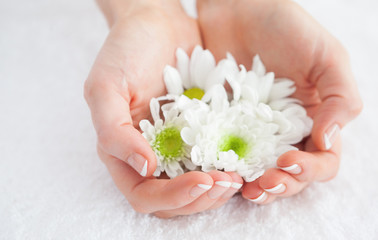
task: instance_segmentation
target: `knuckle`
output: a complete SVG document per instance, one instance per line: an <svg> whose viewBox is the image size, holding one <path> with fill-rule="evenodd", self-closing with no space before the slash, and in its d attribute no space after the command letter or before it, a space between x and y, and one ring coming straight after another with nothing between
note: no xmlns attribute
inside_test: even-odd
<svg viewBox="0 0 378 240"><path fill-rule="evenodd" d="M129 200L129 202L133 209L137 212L147 214L151 213L153 211L151 211L147 208L146 207L141 205L138 201L133 200Z"/></svg>
<svg viewBox="0 0 378 240"><path fill-rule="evenodd" d="M91 82L89 78L84 82L84 91L83 96L84 94L84 98L87 102L88 104L91 94Z"/></svg>
<svg viewBox="0 0 378 240"><path fill-rule="evenodd" d="M102 148L107 149L108 149L109 146L112 138L112 133L111 129L108 128L110 127L101 127L97 132L98 139L98 143Z"/></svg>
<svg viewBox="0 0 378 240"><path fill-rule="evenodd" d="M353 101L350 106L350 111L352 116L356 116L360 114L363 108L363 104L361 99L359 97L358 99Z"/></svg>
<svg viewBox="0 0 378 240"><path fill-rule="evenodd" d="M172 209L176 209L182 207L186 203L185 199L174 197L174 198L169 199L169 205Z"/></svg>

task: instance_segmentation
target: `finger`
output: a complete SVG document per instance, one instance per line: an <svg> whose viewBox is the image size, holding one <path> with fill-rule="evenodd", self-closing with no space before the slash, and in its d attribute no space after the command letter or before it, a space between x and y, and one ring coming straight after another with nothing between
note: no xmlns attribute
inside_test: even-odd
<svg viewBox="0 0 378 240"><path fill-rule="evenodd" d="M252 182L245 183L243 188L242 195L244 198L256 204L267 204L273 202L276 198L277 196L269 194L262 189L259 184L260 178Z"/></svg>
<svg viewBox="0 0 378 240"><path fill-rule="evenodd" d="M187 215L203 211L208 209L229 189L232 184L232 178L226 173L218 171L213 171L206 173L212 177L214 183L211 189L207 193L202 195L194 201L189 204L184 206L180 208L175 209L166 211L159 211L156 215L163 216L170 216L183 215Z"/></svg>
<svg viewBox="0 0 378 240"><path fill-rule="evenodd" d="M209 209L214 209L218 208L226 203L229 199L233 197L235 193L237 193L243 185L243 180L237 173L233 172L224 172L226 173L232 178L232 182L231 186L218 200L218 201L213 204Z"/></svg>
<svg viewBox="0 0 378 240"><path fill-rule="evenodd" d="M320 181L326 181L331 179L336 176L339 167L340 159L339 155L341 150L341 142L339 137L330 151L313 151L309 152L299 151L290 151L280 156L277 162L277 166L288 173L293 177L299 181L303 182Z"/></svg>
<svg viewBox="0 0 378 240"><path fill-rule="evenodd" d="M131 118L129 105L130 99L128 85L124 78L124 74L119 70L113 69L109 66L102 66L100 71L95 70L88 78L85 88L85 97L91 110L92 118L98 137L99 146L106 152L117 158L126 162L136 170L141 176L150 176L156 167L156 161L154 153L148 143L134 126ZM109 74L109 70L114 70ZM97 69L95 65L94 69Z"/></svg>
<svg viewBox="0 0 378 240"><path fill-rule="evenodd" d="M299 182L289 174L279 169L275 168L271 168L266 171L263 176L261 176L259 180L259 184L260 188L265 189L263 190L271 195L274 195L284 197L288 197L296 194L300 192L309 183L305 182Z"/></svg>
<svg viewBox="0 0 378 240"><path fill-rule="evenodd" d="M319 76L316 77L316 85L318 90L319 96L322 101L313 118L314 122L312 137L317 147L321 150L329 150L332 146L340 131L345 125L359 114L362 108L362 104L353 75L350 68L347 54L345 50L335 46L332 52L333 55L326 57L327 62L319 63L323 68L325 64L327 67L320 72Z"/></svg>
<svg viewBox="0 0 378 240"><path fill-rule="evenodd" d="M127 164L120 160L102 152L99 154L103 159L114 181L119 189L128 200L135 210L139 212L148 213L154 212L160 210L176 209L191 203L209 190L213 185L213 181L212 177L205 173L195 171L189 172L172 179L167 179L143 178L137 173Z"/></svg>

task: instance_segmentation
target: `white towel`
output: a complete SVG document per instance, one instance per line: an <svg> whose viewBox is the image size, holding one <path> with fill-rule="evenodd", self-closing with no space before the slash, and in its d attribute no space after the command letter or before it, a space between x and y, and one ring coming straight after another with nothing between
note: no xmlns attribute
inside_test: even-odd
<svg viewBox="0 0 378 240"><path fill-rule="evenodd" d="M88 109L82 95L83 84L98 51L108 32L104 19L91 0L59 0L7 1L0 1L0 239L231 239L378 239L378 160L376 151L378 142L378 114L377 110L378 84L376 71L378 63L377 1L373 0L304 0L299 3L307 10L344 44L350 53L353 68L365 106L361 115L343 130L344 145L339 175L328 183L315 183L294 197L278 200L268 206L258 206L237 196L219 209L193 215L164 220L148 215L136 213L117 189L107 171L98 158L95 150L96 140Z"/></svg>

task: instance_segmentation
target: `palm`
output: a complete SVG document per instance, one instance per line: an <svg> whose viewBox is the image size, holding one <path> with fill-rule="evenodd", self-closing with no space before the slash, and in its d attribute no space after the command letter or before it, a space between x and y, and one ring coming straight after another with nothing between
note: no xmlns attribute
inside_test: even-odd
<svg viewBox="0 0 378 240"><path fill-rule="evenodd" d="M198 27L194 20L179 12L169 13L153 10L146 10L142 13L128 17L118 22L113 26L108 38L98 58L95 66L93 75L105 79L114 79L117 91L124 99L130 103L130 109L131 115L134 125L137 125L141 119L147 118L149 114L149 102L151 98L163 95L165 91L162 75L163 69L166 64L174 65L175 61L174 53L177 47L181 47L190 52L195 45L200 44L200 39ZM175 19L174 24L170 19Z"/></svg>

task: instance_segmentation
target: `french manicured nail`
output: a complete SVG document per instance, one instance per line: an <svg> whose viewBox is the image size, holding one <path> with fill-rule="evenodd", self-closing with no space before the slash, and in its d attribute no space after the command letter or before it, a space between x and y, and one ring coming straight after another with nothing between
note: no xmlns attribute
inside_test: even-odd
<svg viewBox="0 0 378 240"><path fill-rule="evenodd" d="M136 153L133 153L128 157L127 162L130 166L134 168L141 176L145 177L147 173L148 163L148 161L142 156Z"/></svg>
<svg viewBox="0 0 378 240"><path fill-rule="evenodd" d="M239 190L242 186L244 184L233 182L231 185L232 188Z"/></svg>
<svg viewBox="0 0 378 240"><path fill-rule="evenodd" d="M232 197L237 191L238 190L243 186L241 185L243 184L234 182L231 184L231 188L225 192L222 196L223 199L227 199Z"/></svg>
<svg viewBox="0 0 378 240"><path fill-rule="evenodd" d="M336 140L338 135L339 135L340 131L340 127L336 124L335 124L328 129L324 135L324 141L325 149L327 150L331 149L331 148L333 144Z"/></svg>
<svg viewBox="0 0 378 240"><path fill-rule="evenodd" d="M263 189L267 192L277 194L282 193L286 190L286 186L285 185L281 183L281 184L278 185L272 188L268 189Z"/></svg>
<svg viewBox="0 0 378 240"><path fill-rule="evenodd" d="M209 198L211 199L215 199L221 196L232 184L231 182L223 181L216 181L214 187L207 193Z"/></svg>
<svg viewBox="0 0 378 240"><path fill-rule="evenodd" d="M302 168L297 164L294 164L288 167L283 167L279 168L282 169L282 170L287 172L291 174L298 174L302 172Z"/></svg>
<svg viewBox="0 0 378 240"><path fill-rule="evenodd" d="M192 188L190 192L190 195L193 197L197 197L204 193L213 187L211 186L213 185L200 184L198 184Z"/></svg>
<svg viewBox="0 0 378 240"><path fill-rule="evenodd" d="M262 203L267 199L268 195L267 196L266 192L263 192L260 196L254 199L248 199L252 202L257 203Z"/></svg>

